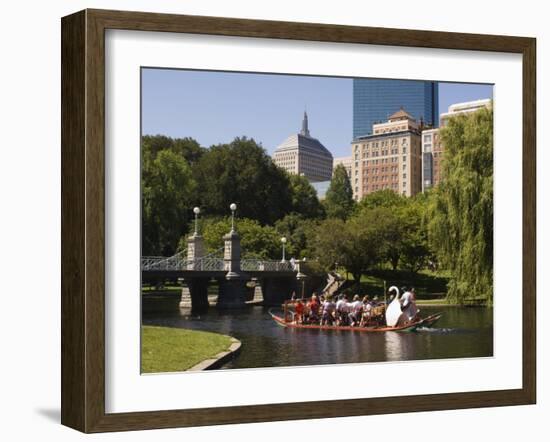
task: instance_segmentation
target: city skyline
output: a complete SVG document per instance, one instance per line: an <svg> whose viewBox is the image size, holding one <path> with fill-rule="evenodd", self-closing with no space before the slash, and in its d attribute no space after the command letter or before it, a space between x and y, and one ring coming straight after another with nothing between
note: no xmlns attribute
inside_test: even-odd
<svg viewBox="0 0 550 442"><path fill-rule="evenodd" d="M205 147L229 142L239 135L256 139L272 155L276 147L291 134L299 132L304 110L308 113L311 136L320 140L335 157L351 155L349 149L353 128L353 79L348 78L288 75L284 74L261 74L144 68L142 72L142 134L147 135L161 134L175 138L192 137ZM439 113L444 113L450 104L484 98L492 98L492 85L453 83L439 83Z"/></svg>

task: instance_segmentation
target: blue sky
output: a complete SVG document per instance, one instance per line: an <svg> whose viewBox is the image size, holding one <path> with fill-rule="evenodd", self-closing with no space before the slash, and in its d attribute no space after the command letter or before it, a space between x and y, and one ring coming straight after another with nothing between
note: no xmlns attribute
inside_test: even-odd
<svg viewBox="0 0 550 442"><path fill-rule="evenodd" d="M173 137L193 137L203 146L228 142L237 136L247 136L253 138L271 153L288 136L299 131L304 110L307 109L311 135L317 138L336 156L349 155L352 136L352 79L343 78L198 71L155 69L142 69L142 134L161 134ZM492 97L492 86L455 83L440 83L440 112L445 112L450 104L470 100Z"/></svg>

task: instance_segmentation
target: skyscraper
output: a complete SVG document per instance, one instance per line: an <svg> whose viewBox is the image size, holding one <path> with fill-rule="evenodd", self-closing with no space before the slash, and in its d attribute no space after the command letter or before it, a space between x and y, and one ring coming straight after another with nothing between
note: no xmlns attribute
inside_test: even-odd
<svg viewBox="0 0 550 442"><path fill-rule="evenodd" d="M372 134L372 128L374 124L387 120L397 109L404 108L417 121L422 120L425 124L437 127L439 118L438 101L438 84L433 82L410 80L368 79L353 79L353 138Z"/></svg>
<svg viewBox="0 0 550 442"><path fill-rule="evenodd" d="M291 174L301 175L304 176L311 182L329 181L332 177L333 161L333 156L318 139L312 137L309 130L307 113L304 113L301 132L290 136L277 147L272 158L276 164Z"/></svg>

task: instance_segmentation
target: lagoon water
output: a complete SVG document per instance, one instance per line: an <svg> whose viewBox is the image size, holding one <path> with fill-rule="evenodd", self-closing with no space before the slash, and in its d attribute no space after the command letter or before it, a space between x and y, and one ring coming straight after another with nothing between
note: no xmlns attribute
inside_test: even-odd
<svg viewBox="0 0 550 442"><path fill-rule="evenodd" d="M142 306L143 324L210 331L233 336L243 342L240 354L222 368L251 368L390 361L476 357L489 357L493 355L493 313L491 308L470 308L450 306L434 307L420 307L422 316L437 312L444 312L443 316L432 328L419 330L413 333L370 333L291 329L287 329L277 325L270 316L266 307L252 306L236 311L219 311L212 307L206 314L194 316L187 310L180 310L178 306L179 299L172 296L144 297Z"/></svg>

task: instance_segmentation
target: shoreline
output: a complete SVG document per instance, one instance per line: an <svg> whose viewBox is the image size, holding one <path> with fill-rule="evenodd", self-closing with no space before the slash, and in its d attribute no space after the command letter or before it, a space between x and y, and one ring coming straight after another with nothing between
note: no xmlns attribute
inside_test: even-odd
<svg viewBox="0 0 550 442"><path fill-rule="evenodd" d="M219 368L231 360L239 354L241 349L242 345L241 341L231 336L227 335L222 335L231 338L231 344L228 349L217 354L214 357L206 359L192 367L185 371L196 371L213 370Z"/></svg>

